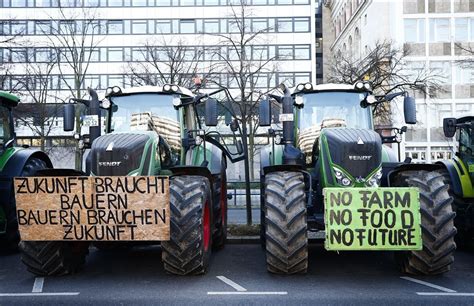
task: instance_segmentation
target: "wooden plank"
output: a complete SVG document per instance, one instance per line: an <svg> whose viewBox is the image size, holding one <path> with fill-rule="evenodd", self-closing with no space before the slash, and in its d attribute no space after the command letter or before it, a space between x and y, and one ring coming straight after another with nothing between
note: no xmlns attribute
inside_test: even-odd
<svg viewBox="0 0 474 306"><path fill-rule="evenodd" d="M31 241L156 241L170 240L170 221L169 178L162 176L128 176L124 177L39 177L15 178L15 188L18 222L22 240Z"/></svg>

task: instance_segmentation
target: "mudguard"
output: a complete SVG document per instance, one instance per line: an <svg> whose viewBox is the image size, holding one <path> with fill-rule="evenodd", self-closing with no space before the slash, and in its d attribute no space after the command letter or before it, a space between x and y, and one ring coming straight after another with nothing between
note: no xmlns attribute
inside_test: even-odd
<svg viewBox="0 0 474 306"><path fill-rule="evenodd" d="M422 171L420 170L429 171L433 171L442 169L442 166L437 164L419 164L405 163L401 163L397 166L393 167L393 170L389 171L387 174L387 187L391 187L391 183L396 175L400 172L405 171ZM385 187L384 185L381 186Z"/></svg>
<svg viewBox="0 0 474 306"><path fill-rule="evenodd" d="M453 191L456 196L462 197L464 196L462 188L462 184L460 178L460 172L459 174L454 163L454 160L444 160L436 163L437 165L441 165L446 169L449 174L452 184Z"/></svg>
<svg viewBox="0 0 474 306"><path fill-rule="evenodd" d="M24 150L19 150L8 160L3 169L0 173L0 206L2 206L10 200L11 194L13 190L12 186L13 182L13 178L20 175L25 165L30 158L37 158L43 160L49 168L53 167L52 163L48 156L43 152L39 150L31 149L22 149Z"/></svg>

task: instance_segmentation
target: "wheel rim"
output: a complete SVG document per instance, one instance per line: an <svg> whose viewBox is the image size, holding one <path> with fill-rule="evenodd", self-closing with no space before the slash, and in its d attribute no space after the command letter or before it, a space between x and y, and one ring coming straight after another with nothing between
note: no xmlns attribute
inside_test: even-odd
<svg viewBox="0 0 474 306"><path fill-rule="evenodd" d="M209 248L211 232L210 219L210 215L209 204L207 200L204 207L204 211L203 230L204 250L205 251L207 251Z"/></svg>

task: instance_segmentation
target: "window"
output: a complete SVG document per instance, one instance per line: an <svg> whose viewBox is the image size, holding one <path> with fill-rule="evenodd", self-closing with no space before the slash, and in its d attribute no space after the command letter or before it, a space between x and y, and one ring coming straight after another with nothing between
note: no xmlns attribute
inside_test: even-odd
<svg viewBox="0 0 474 306"><path fill-rule="evenodd" d="M293 59L293 48L292 46L288 46L280 45L277 50L277 56L279 60L292 59Z"/></svg>
<svg viewBox="0 0 474 306"><path fill-rule="evenodd" d="M255 32L264 31L268 31L268 19L264 18L254 18L251 23L252 25L252 32L257 33Z"/></svg>
<svg viewBox="0 0 474 306"><path fill-rule="evenodd" d="M430 30L430 42L449 42L450 40L450 23L448 18L435 18L429 20Z"/></svg>
<svg viewBox="0 0 474 306"><path fill-rule="evenodd" d="M84 4L85 7L98 7L100 5L99 0L82 0Z"/></svg>
<svg viewBox="0 0 474 306"><path fill-rule="evenodd" d="M48 48L35 48L34 53L36 62L49 62L51 59L51 50Z"/></svg>
<svg viewBox="0 0 474 306"><path fill-rule="evenodd" d="M11 61L15 63L22 63L27 62L27 52L25 48L14 48L10 50L11 57Z"/></svg>
<svg viewBox="0 0 474 306"><path fill-rule="evenodd" d="M405 19L404 22L404 28L405 42L412 43L418 43L425 42L425 20L423 19Z"/></svg>
<svg viewBox="0 0 474 306"><path fill-rule="evenodd" d="M123 6L123 0L108 0L108 6L111 7L119 7Z"/></svg>
<svg viewBox="0 0 474 306"><path fill-rule="evenodd" d="M180 6L193 6L195 5L195 1L193 0L180 0Z"/></svg>
<svg viewBox="0 0 474 306"><path fill-rule="evenodd" d="M235 20L231 19L230 19L226 21L228 21L228 33L239 33L240 31L239 26L239 22Z"/></svg>
<svg viewBox="0 0 474 306"><path fill-rule="evenodd" d="M292 0L277 0L278 4L283 5L292 4Z"/></svg>
<svg viewBox="0 0 474 306"><path fill-rule="evenodd" d="M306 46L295 46L294 55L294 59L307 60L311 59L310 58L310 48L307 44Z"/></svg>
<svg viewBox="0 0 474 306"><path fill-rule="evenodd" d="M180 33L183 34L188 34L195 33L196 31L195 19L183 19L179 20Z"/></svg>
<svg viewBox="0 0 474 306"><path fill-rule="evenodd" d="M467 18L456 18L455 21L455 40L456 42L463 41L468 41L469 39L469 19Z"/></svg>
<svg viewBox="0 0 474 306"><path fill-rule="evenodd" d="M132 34L147 34L147 30L148 22L146 21L132 21Z"/></svg>
<svg viewBox="0 0 474 306"><path fill-rule="evenodd" d="M131 5L134 6L138 6L140 7L147 6L147 0L131 0Z"/></svg>
<svg viewBox="0 0 474 306"><path fill-rule="evenodd" d="M119 62L123 61L123 49L121 48L108 48L108 61L113 62Z"/></svg>
<svg viewBox="0 0 474 306"><path fill-rule="evenodd" d="M111 87L116 86L122 87L124 82L123 76L121 75L108 75L107 79L108 77L107 83L108 81L107 87Z"/></svg>
<svg viewBox="0 0 474 306"><path fill-rule="evenodd" d="M308 32L309 30L309 19L307 18L295 18L294 21L294 32Z"/></svg>
<svg viewBox="0 0 474 306"><path fill-rule="evenodd" d="M123 20L109 20L107 23L107 34L123 34L124 32L124 24Z"/></svg>
<svg viewBox="0 0 474 306"><path fill-rule="evenodd" d="M260 60L267 60L269 57L269 53L268 46L253 46L252 59L255 60L259 61Z"/></svg>
<svg viewBox="0 0 474 306"><path fill-rule="evenodd" d="M219 0L204 0L204 5L209 6L215 6L219 5Z"/></svg>
<svg viewBox="0 0 474 306"><path fill-rule="evenodd" d="M61 35L68 34L72 34L76 32L75 26L75 22L74 21L66 20L61 20L60 19L58 28L59 32L58 34Z"/></svg>
<svg viewBox="0 0 474 306"><path fill-rule="evenodd" d="M18 34L22 34L26 33L27 27L26 21L20 21L16 22L11 22L11 29L10 34L13 35Z"/></svg>
<svg viewBox="0 0 474 306"><path fill-rule="evenodd" d="M256 88L268 88L268 74L258 74L253 77L253 84L254 84Z"/></svg>
<svg viewBox="0 0 474 306"><path fill-rule="evenodd" d="M277 28L278 32L292 32L292 19L290 18L278 18L277 23Z"/></svg>
<svg viewBox="0 0 474 306"><path fill-rule="evenodd" d="M167 34L171 33L171 21L169 20L159 20L155 21L155 30L156 34Z"/></svg>
<svg viewBox="0 0 474 306"><path fill-rule="evenodd" d="M147 50L142 48L132 48L131 55L131 60L134 61L146 61L147 59Z"/></svg>
<svg viewBox="0 0 474 306"><path fill-rule="evenodd" d="M220 32L219 28L219 24L220 24L218 19L210 20L205 19L204 22L204 33L218 33Z"/></svg>
<svg viewBox="0 0 474 306"><path fill-rule="evenodd" d="M89 87L95 89L100 89L100 77L97 75L87 75L89 76L85 76L83 86L84 89Z"/></svg>
<svg viewBox="0 0 474 306"><path fill-rule="evenodd" d="M59 89L65 90L70 88L75 89L74 83L74 77L72 76L67 76L65 75L61 77L59 85Z"/></svg>
<svg viewBox="0 0 474 306"><path fill-rule="evenodd" d="M170 6L171 4L171 0L155 0L156 2L156 6Z"/></svg>
<svg viewBox="0 0 474 306"><path fill-rule="evenodd" d="M267 0L253 0L252 3L254 5L267 5Z"/></svg>
<svg viewBox="0 0 474 306"><path fill-rule="evenodd" d="M92 50L88 49L84 51L84 61L89 62L87 61L96 62L100 62L100 49L96 49Z"/></svg>
<svg viewBox="0 0 474 306"><path fill-rule="evenodd" d="M11 0L11 7L26 7L27 1L25 0Z"/></svg>
<svg viewBox="0 0 474 306"><path fill-rule="evenodd" d="M35 6L38 7L50 7L51 5L51 4L50 0L36 0L35 2Z"/></svg>
<svg viewBox="0 0 474 306"><path fill-rule="evenodd" d="M38 20L36 21L35 22L35 34L37 35L50 34L51 32L51 22L49 21L42 21Z"/></svg>
<svg viewBox="0 0 474 306"><path fill-rule="evenodd" d="M83 26L86 33L90 35L94 34L98 34L97 35L101 33L101 28L100 21L98 20L85 20L87 21L83 21Z"/></svg>

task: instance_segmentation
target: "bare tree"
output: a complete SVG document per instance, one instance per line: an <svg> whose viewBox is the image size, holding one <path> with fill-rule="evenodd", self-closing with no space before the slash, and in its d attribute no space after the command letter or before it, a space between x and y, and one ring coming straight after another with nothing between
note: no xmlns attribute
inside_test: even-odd
<svg viewBox="0 0 474 306"><path fill-rule="evenodd" d="M151 39L145 42L144 47L132 49L131 60L124 69L124 73L129 81L130 85L152 85L157 86L167 84L174 84L189 88L193 87L193 77L199 74L207 73L201 77L206 77L210 70L207 68L205 73L200 67L203 59L203 50L192 47L186 46L182 40L170 43L167 42L163 35L158 39Z"/></svg>
<svg viewBox="0 0 474 306"><path fill-rule="evenodd" d="M337 52L330 61L329 68L328 82L353 84L357 81L364 80L369 80L376 95L385 95L396 90L415 91L427 95L433 95L443 90L441 84L443 80L443 76L437 75L434 70L424 67L415 70L409 68L407 58L410 54L410 49L397 47L392 41L379 41L368 51L366 55L360 58L354 58L352 54ZM376 124L387 126L391 124L391 119L390 106L382 104L374 110L374 115L377 121Z"/></svg>
<svg viewBox="0 0 474 306"><path fill-rule="evenodd" d="M59 19L50 17L53 26L44 29L49 42L49 45L55 49L57 53L56 59L58 64L59 76L62 87L67 88L72 98L83 98L86 93L85 88L87 87L85 82L89 67L100 42L99 35L101 34L101 30L96 8L84 8L72 10L61 7L58 9ZM75 163L76 169L82 169L82 151L77 143L76 148ZM76 132L80 134L81 126L81 121L80 117L82 109L79 106L76 110Z"/></svg>
<svg viewBox="0 0 474 306"><path fill-rule="evenodd" d="M469 42L465 42L467 43L455 43L455 54L460 57L454 62L458 65L462 68L474 68L474 44Z"/></svg>
<svg viewBox="0 0 474 306"><path fill-rule="evenodd" d="M244 163L246 197L247 217L247 225L252 223L251 211L250 180L253 175L253 163L256 152L255 141L255 136L258 126L258 102L261 96L266 93L259 91L263 88L267 89L269 84L277 69L277 56L271 56L264 50L252 53L252 46L268 44L268 40L264 38L271 29L270 27L258 28L252 28L251 18L254 14L249 7L246 0L239 0L235 6L231 6L231 13L229 17L229 33L224 34L212 33L205 33L218 39L218 46L227 46L229 52L223 52L219 47L214 54L215 61L213 65L213 70L227 77L223 79L215 80L211 78L207 82L215 83L222 88L227 88L231 94L223 106L240 125L239 131L242 141L245 156Z"/></svg>
<svg viewBox="0 0 474 306"><path fill-rule="evenodd" d="M25 76L19 80L22 95L25 95L29 103L22 103L15 111L15 117L32 131L36 135L40 138L41 151L45 151L45 141L52 131L55 125L55 121L60 113L60 104L57 102L64 102L58 100L57 90L51 88L51 77L56 64L54 61L47 63L27 63L24 68Z"/></svg>

